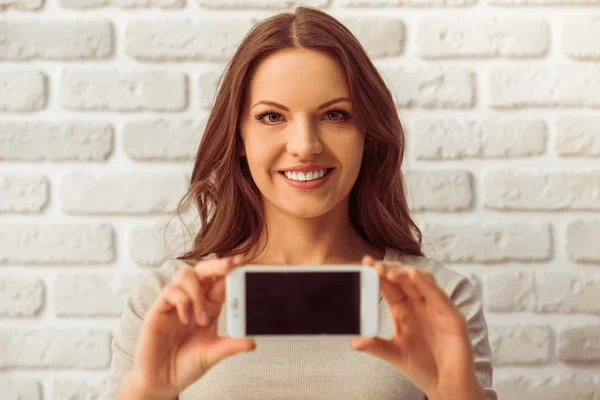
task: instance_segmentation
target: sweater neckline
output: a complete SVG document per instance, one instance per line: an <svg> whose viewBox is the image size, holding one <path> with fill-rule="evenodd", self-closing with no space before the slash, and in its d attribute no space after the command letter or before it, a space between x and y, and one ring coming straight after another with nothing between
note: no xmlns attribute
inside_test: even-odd
<svg viewBox="0 0 600 400"><path fill-rule="evenodd" d="M393 255L394 250L390 247L386 247L385 249L384 256L382 261L395 261L394 254ZM208 255L209 258L219 258L220 256L218 253L214 252Z"/></svg>
<svg viewBox="0 0 600 400"><path fill-rule="evenodd" d="M395 250L389 247L385 248L384 256L382 261L396 261L394 251ZM219 256L216 252L211 254L214 258L218 258ZM381 301L383 297L383 296L380 289L379 297L379 301Z"/></svg>

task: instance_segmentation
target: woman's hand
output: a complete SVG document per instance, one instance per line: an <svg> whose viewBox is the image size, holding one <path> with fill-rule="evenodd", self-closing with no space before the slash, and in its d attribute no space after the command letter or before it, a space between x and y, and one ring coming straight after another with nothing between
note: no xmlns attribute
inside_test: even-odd
<svg viewBox="0 0 600 400"><path fill-rule="evenodd" d="M381 338L363 339L352 339L351 348L366 351L392 364L407 378L413 382L430 399L484 399L484 389L477 379L474 370L473 350L470 342L468 327L464 316L440 287L436 283L432 273L396 263L383 263L365 255L361 263L374 267L380 276L380 289L389 306L390 314L394 322L394 335L389 341Z"/></svg>
<svg viewBox="0 0 600 400"><path fill-rule="evenodd" d="M224 358L240 352L254 350L255 342L249 339L235 339L217 336L218 320L225 297L225 276L235 267L244 264L244 257L239 255L234 257L208 260L202 260L192 268L181 268L171 282L165 286L145 316L142 329L135 353L134 366L128 377L132 385L150 398L174 398L182 391L206 373L208 369ZM203 321L204 312L208 320Z"/></svg>

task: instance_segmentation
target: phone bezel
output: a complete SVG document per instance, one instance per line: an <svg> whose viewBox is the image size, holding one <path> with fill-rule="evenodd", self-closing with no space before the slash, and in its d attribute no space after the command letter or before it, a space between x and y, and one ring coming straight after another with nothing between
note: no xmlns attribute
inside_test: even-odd
<svg viewBox="0 0 600 400"><path fill-rule="evenodd" d="M362 337L376 337L379 330L379 277L376 271L371 267L363 265L332 265L312 266L300 265L286 266L253 265L237 267L226 275L226 298L225 305L227 309L227 335L233 338L297 339L308 338L315 338L332 339ZM245 273L250 271L255 272L291 272L300 270L304 272L360 272L361 292L361 302L360 306L361 312L361 331L359 335L330 335L326 334L312 335L246 335L245 326Z"/></svg>

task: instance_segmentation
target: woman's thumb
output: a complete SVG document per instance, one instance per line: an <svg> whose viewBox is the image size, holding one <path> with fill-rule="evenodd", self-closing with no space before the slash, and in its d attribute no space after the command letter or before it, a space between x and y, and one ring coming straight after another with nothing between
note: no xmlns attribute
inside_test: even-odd
<svg viewBox="0 0 600 400"><path fill-rule="evenodd" d="M241 352L246 352L254 350L256 346L255 341L250 339L236 339L225 337L219 339L216 343L212 344L207 358L210 365L213 365L225 358Z"/></svg>
<svg viewBox="0 0 600 400"><path fill-rule="evenodd" d="M351 341L351 348L360 351L365 351L395 365L398 361L399 356L397 348L388 340L376 337L378 338L362 339L356 339Z"/></svg>

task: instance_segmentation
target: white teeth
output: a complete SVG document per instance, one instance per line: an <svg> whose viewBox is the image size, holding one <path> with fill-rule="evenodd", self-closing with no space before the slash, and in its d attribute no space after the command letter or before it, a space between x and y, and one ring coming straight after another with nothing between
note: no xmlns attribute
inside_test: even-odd
<svg viewBox="0 0 600 400"><path fill-rule="evenodd" d="M307 173L292 171L294 172L286 171L284 172L286 176L287 177L292 180L303 181L309 181L323 177L326 173L327 171L324 169L316 171L312 171Z"/></svg>

